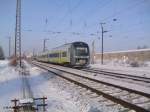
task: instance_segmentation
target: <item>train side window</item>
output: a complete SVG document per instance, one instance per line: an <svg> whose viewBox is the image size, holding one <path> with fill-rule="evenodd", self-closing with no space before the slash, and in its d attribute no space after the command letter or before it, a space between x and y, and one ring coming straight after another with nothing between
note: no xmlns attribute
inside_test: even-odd
<svg viewBox="0 0 150 112"><path fill-rule="evenodd" d="M59 57L59 53L57 53L57 57Z"/></svg>
<svg viewBox="0 0 150 112"><path fill-rule="evenodd" d="M56 57L55 53L54 52L53 57Z"/></svg>
<svg viewBox="0 0 150 112"><path fill-rule="evenodd" d="M52 57L52 54L49 54L48 57Z"/></svg>
<svg viewBox="0 0 150 112"><path fill-rule="evenodd" d="M49 54L48 57L52 58L59 57L59 53L52 53L54 54Z"/></svg>
<svg viewBox="0 0 150 112"><path fill-rule="evenodd" d="M59 54L57 53L56 52L55 57L59 57Z"/></svg>
<svg viewBox="0 0 150 112"><path fill-rule="evenodd" d="M62 55L62 57L66 57L67 56L67 52L63 52Z"/></svg>

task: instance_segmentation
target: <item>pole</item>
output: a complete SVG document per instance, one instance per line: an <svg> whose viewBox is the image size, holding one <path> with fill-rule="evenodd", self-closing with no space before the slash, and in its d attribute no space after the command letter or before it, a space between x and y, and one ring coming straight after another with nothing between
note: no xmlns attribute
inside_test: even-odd
<svg viewBox="0 0 150 112"><path fill-rule="evenodd" d="M103 35L104 31L103 30L103 25L102 28L102 49L101 54L102 52L101 59L101 63L103 66Z"/></svg>
<svg viewBox="0 0 150 112"><path fill-rule="evenodd" d="M34 58L35 55L35 49L33 49L33 53L32 54Z"/></svg>
<svg viewBox="0 0 150 112"><path fill-rule="evenodd" d="M46 40L44 38L43 47L43 52L45 52L45 44Z"/></svg>
<svg viewBox="0 0 150 112"><path fill-rule="evenodd" d="M19 31L20 29L19 34L20 38L19 39L19 64L21 68L22 66L22 62L20 61L22 61L21 57L22 59L21 54L22 54L21 49L22 51L21 46L21 0L20 0L19 5Z"/></svg>
<svg viewBox="0 0 150 112"><path fill-rule="evenodd" d="M21 0L15 0L17 1L16 12L16 20L15 35L15 58L19 59L19 65L21 68Z"/></svg>
<svg viewBox="0 0 150 112"><path fill-rule="evenodd" d="M46 110L45 105L46 107L45 103L45 99L47 98L43 96L43 112L47 111Z"/></svg>
<svg viewBox="0 0 150 112"><path fill-rule="evenodd" d="M95 52L95 41L93 39L92 46L92 58L91 63L94 64L94 60Z"/></svg>
<svg viewBox="0 0 150 112"><path fill-rule="evenodd" d="M17 19L18 15L17 17L18 7L18 2L17 0L16 9L16 21L15 34L15 59L17 56L17 44L16 46L17 42Z"/></svg>
<svg viewBox="0 0 150 112"><path fill-rule="evenodd" d="M104 33L103 24L106 24L104 23L99 23L101 24L101 28L102 32L101 31L102 35L102 37L101 46L102 44L101 49L101 63L103 66L103 52L104 48L103 44L104 42L103 41L103 37Z"/></svg>
<svg viewBox="0 0 150 112"><path fill-rule="evenodd" d="M8 37L9 41L9 58L11 54L11 37Z"/></svg>
<svg viewBox="0 0 150 112"><path fill-rule="evenodd" d="M18 108L19 110L18 106L17 102L18 104L18 100L16 99L10 101L14 103L13 110L14 108L14 112L18 112Z"/></svg>
<svg viewBox="0 0 150 112"><path fill-rule="evenodd" d="M101 52L101 63L103 66L104 55L104 51L103 53L104 49L104 41L103 36L104 38L104 33L105 33L109 32L105 30L104 32L103 24L107 24L105 23L100 23L101 25L102 33L101 31L102 35L102 39L101 44L102 45L101 49L102 47ZM113 20L116 21L116 19Z"/></svg>
<svg viewBox="0 0 150 112"><path fill-rule="evenodd" d="M46 39L46 37L43 42L43 52L47 51L46 50L46 41L50 39Z"/></svg>
<svg viewBox="0 0 150 112"><path fill-rule="evenodd" d="M100 23L101 25L102 33L101 31L102 35L102 39L101 44L102 45L101 50L101 63L103 66L104 55L104 51L103 53L104 49L104 38L103 40L104 36L104 32L105 33L109 31L104 31L103 24L106 24L104 23Z"/></svg>

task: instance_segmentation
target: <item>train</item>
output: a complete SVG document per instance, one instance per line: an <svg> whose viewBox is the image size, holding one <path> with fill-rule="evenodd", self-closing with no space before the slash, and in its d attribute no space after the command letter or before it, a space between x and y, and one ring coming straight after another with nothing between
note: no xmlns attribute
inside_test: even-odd
<svg viewBox="0 0 150 112"><path fill-rule="evenodd" d="M57 64L73 67L85 67L89 65L90 59L90 52L88 44L84 42L71 42L73 43L68 43L61 46L55 48L49 51L38 54L38 56L36 56L36 60L38 61L42 61L43 62Z"/></svg>

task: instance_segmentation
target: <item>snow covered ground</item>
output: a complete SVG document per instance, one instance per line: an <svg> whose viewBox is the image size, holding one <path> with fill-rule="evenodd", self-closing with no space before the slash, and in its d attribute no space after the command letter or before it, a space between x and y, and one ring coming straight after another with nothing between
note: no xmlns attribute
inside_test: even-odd
<svg viewBox="0 0 150 112"><path fill-rule="evenodd" d="M106 63L103 65L100 64L100 61L96 61L96 64L91 64L90 67L95 68L107 70L112 71L119 73L125 73L133 75L137 75L146 77L150 77L150 62L146 62L147 66L143 67L145 66L133 67L132 67L125 63L118 63L114 61L110 62L111 63Z"/></svg>
<svg viewBox="0 0 150 112"><path fill-rule="evenodd" d="M59 90L58 88L54 87L54 84L49 80L43 77L46 75L48 75L48 73L36 67L31 67L29 64L28 67L29 67L31 76L30 81L31 88L33 92L34 97L36 98L46 96L48 98L47 101L48 104L47 108L48 112L50 111L55 112L80 112L76 105L75 106L75 102L72 101L68 98L70 98L70 94L67 93L67 92ZM53 77L56 77L54 76L51 77L53 81Z"/></svg>
<svg viewBox="0 0 150 112"><path fill-rule="evenodd" d="M48 98L47 101L48 106L47 107L48 112L119 112L119 107L106 107L106 105L98 102L98 99L104 98L101 96L98 98L90 98L90 96L86 93L91 93L85 89L80 88L77 86L65 80L37 67L31 65L24 61L25 65L26 65L30 72L29 81L34 97L42 97L44 96ZM0 112L9 112L4 108L7 106L11 106L11 104L10 100L11 100L15 98L22 98L22 95L21 80L17 71L15 71L15 68L9 66L7 60L3 61L0 61ZM110 65L105 65L95 64L90 66L92 66L92 67L112 70L123 73L126 71L128 73L135 73L135 71L140 74L140 73L147 72L147 76L150 72L148 68L146 72L146 67L145 69L139 68L124 67L117 65L116 66ZM94 94L90 94L90 95L95 96ZM105 80L102 78L101 76L101 80Z"/></svg>
<svg viewBox="0 0 150 112"><path fill-rule="evenodd" d="M19 75L18 74L13 67L9 67L8 65L8 61L0 61L0 112L4 112L8 111L4 108L7 106L11 106L11 100L15 98L21 98L21 93L20 95L21 87L20 89L21 82L19 78Z"/></svg>
<svg viewBox="0 0 150 112"><path fill-rule="evenodd" d="M93 99L89 98L90 97L86 95L87 90L86 89L81 92L82 89L78 89L78 86L75 85L66 81L67 80L61 79L61 78L49 73L46 71L34 66L32 66L25 62L26 65L30 71L30 76L29 81L34 97L41 97L45 96L48 98L47 101L48 106L47 107L48 112L113 112L118 112L118 108L114 108L106 107L105 105L97 103L97 99ZM12 106L10 100L14 99L15 98L22 98L22 90L21 85L22 83L19 75L17 71L15 71L15 68L9 66L7 60L3 61L0 61L0 112L12 112L5 108L8 106Z"/></svg>
<svg viewBox="0 0 150 112"><path fill-rule="evenodd" d="M78 89L76 89L74 84L68 82L54 75L49 73L44 70L42 70L37 67L30 66L30 65L26 63L27 66L29 67L31 76L30 82L34 97L41 97L46 96L48 97L47 104L48 102L48 106L47 108L48 112L52 111L53 112L112 112L112 108L107 108L103 105L100 106L96 100L95 101L90 99L86 96L84 92L81 94ZM113 112L117 112L117 110L115 107ZM87 90L84 91L87 92Z"/></svg>

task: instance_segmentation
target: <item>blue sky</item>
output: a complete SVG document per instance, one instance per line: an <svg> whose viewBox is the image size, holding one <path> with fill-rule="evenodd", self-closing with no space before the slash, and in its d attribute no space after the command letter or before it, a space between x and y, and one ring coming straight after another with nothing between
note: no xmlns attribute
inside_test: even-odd
<svg viewBox="0 0 150 112"><path fill-rule="evenodd" d="M50 49L65 43L76 41L85 41L91 46L92 41L95 40L95 48L98 53L101 48L101 30L100 23L105 21L104 30L109 31L104 34L104 51L113 51L122 50L135 49L139 46L148 45L150 48L150 0L22 0L22 43L23 51L28 52L26 51L31 51L34 49L38 52L42 50L43 38L49 38L49 41L47 41L47 48ZM16 0L0 0L0 44L3 48L6 54L8 54L8 41L7 37L10 36L12 37L12 51L13 49L15 30L15 22ZM79 33L78 36L72 32ZM96 35L91 36L92 32ZM117 21L113 21L114 18ZM59 33L53 33L55 32L61 32Z"/></svg>

